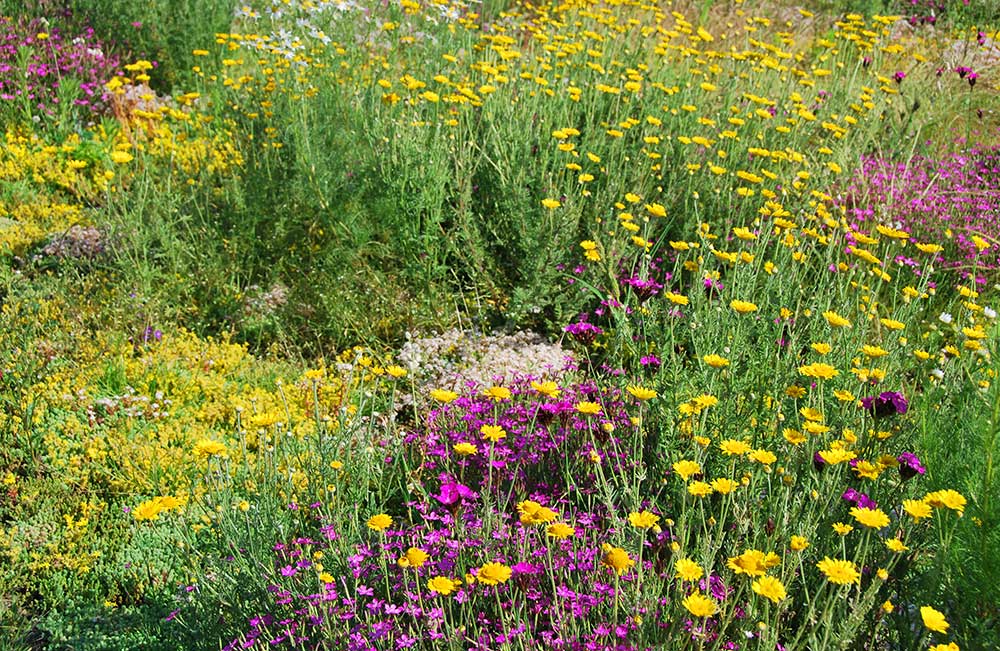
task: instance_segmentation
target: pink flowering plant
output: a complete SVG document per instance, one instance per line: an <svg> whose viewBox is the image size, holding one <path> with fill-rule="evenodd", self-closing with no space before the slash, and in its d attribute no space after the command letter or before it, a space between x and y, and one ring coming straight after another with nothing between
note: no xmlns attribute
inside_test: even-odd
<svg viewBox="0 0 1000 651"><path fill-rule="evenodd" d="M58 27L49 28L40 20L25 21L3 16L0 20L0 106L6 115L16 116L21 120L67 120L73 116L79 116L87 123L108 111L108 95L105 84L119 72L120 61L89 27L77 33L65 33Z"/></svg>

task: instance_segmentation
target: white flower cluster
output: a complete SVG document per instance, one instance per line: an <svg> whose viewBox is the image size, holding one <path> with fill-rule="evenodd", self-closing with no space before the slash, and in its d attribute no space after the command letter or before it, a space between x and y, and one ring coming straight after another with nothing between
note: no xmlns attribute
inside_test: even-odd
<svg viewBox="0 0 1000 651"><path fill-rule="evenodd" d="M288 287L279 282L275 282L267 290L257 285L251 285L247 290L243 306L245 316L266 316L274 313L288 302Z"/></svg>
<svg viewBox="0 0 1000 651"><path fill-rule="evenodd" d="M390 3L352 0L250 0L234 11L235 30L254 31L264 37L255 41L256 50L269 52L300 66L306 65L307 53L321 43L324 47L338 38L345 46L353 41L354 45L377 46L381 24L387 22L391 3L399 6L399 0L390 0ZM416 21L423 20L433 24L456 21L469 10L469 4L461 0L433 0L425 3L410 2L409 6L420 7L419 13L408 18ZM414 25L413 37L434 38Z"/></svg>
<svg viewBox="0 0 1000 651"><path fill-rule="evenodd" d="M409 339L397 357L400 364L408 369L417 384L419 394L421 388L437 388L459 390L470 381L483 387L519 376L529 375L538 378L555 378L565 372L568 362L572 361L572 354L557 344L549 343L536 334L522 331L507 335L503 334L483 335L453 329L439 335Z"/></svg>

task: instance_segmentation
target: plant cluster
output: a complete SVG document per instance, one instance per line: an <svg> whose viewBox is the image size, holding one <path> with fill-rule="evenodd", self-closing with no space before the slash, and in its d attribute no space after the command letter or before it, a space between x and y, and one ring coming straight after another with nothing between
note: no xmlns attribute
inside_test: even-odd
<svg viewBox="0 0 1000 651"><path fill-rule="evenodd" d="M1000 235L997 231L998 200L992 180L997 173L997 150L970 149L938 159L916 157L905 163L865 157L853 183L844 194L849 197L879 196L879 203L871 204L862 199L848 208L849 218L859 227L872 223L893 223L908 233L928 235L948 244L937 256L941 264L968 270L975 264L984 270L996 269L997 263L994 254ZM909 258L896 261L915 267L920 264ZM988 258L979 254L988 248L991 252ZM982 285L986 278L980 277L975 281Z"/></svg>
<svg viewBox="0 0 1000 651"><path fill-rule="evenodd" d="M86 28L77 35L65 34L57 27L50 30L42 20L17 20L4 15L0 20L0 99L4 115L39 121L43 118L57 118L68 122L78 115L87 123L108 112L108 92L104 85L120 72L121 62L117 56L105 51L106 47L91 28Z"/></svg>
<svg viewBox="0 0 1000 651"><path fill-rule="evenodd" d="M1000 637L1000 494L995 473L1000 402L998 371L996 50L987 26L959 27L937 9L933 27L913 27L902 16L778 7L657 5L628 0L535 3L291 0L170 4L37 2L1 22L11 36L0 81L11 94L0 172L0 640L19 649L648 649L993 648ZM82 78L92 101L68 112L74 96Z"/></svg>

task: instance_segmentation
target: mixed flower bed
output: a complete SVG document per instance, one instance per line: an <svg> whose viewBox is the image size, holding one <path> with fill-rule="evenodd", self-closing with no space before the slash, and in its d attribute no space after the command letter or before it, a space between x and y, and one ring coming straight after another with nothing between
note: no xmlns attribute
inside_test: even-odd
<svg viewBox="0 0 1000 651"><path fill-rule="evenodd" d="M909 17L720 5L700 9L597 0L557 4L373 3L260 0L233 6L229 29L202 43L165 35L161 54L182 42L195 65L167 89L150 52L119 59L116 36L78 27L87 14L56 11L49 22L14 14L0 19L0 108L8 118L0 167L0 624L22 648L151 649L925 649L991 648L1000 637L995 421L1000 415L997 352L998 185L994 43L986 26L948 27L958 7L916 3Z"/></svg>

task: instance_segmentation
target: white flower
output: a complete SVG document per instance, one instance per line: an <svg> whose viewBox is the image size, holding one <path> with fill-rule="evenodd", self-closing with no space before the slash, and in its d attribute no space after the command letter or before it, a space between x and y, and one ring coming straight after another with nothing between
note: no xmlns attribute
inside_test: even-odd
<svg viewBox="0 0 1000 651"><path fill-rule="evenodd" d="M943 311L939 317L940 321L946 324L950 324L952 322L953 318L951 314Z"/></svg>
<svg viewBox="0 0 1000 651"><path fill-rule="evenodd" d="M936 368L931 371L931 375L937 379L941 381L944 377L944 371L938 368Z"/></svg>
<svg viewBox="0 0 1000 651"><path fill-rule="evenodd" d="M255 19L259 17L259 14L250 7L248 5L244 5L236 10L235 13L236 18L244 18Z"/></svg>
<svg viewBox="0 0 1000 651"><path fill-rule="evenodd" d="M983 313L987 318L994 319L997 315L996 311L989 307L983 307Z"/></svg>

